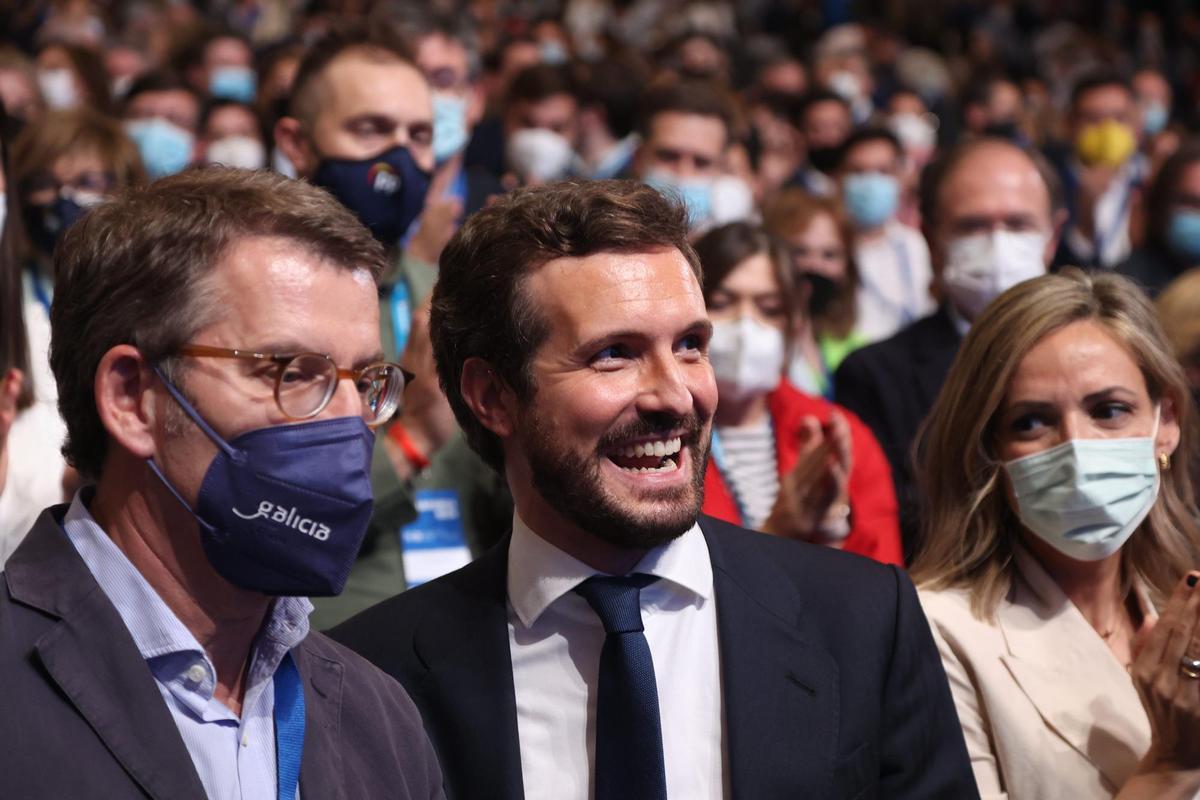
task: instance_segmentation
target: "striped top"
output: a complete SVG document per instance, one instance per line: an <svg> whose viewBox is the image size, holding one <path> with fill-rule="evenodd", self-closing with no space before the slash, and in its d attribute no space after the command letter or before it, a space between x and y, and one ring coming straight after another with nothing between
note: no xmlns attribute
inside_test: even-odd
<svg viewBox="0 0 1200 800"><path fill-rule="evenodd" d="M66 534L106 596L115 607L146 663L188 750L209 800L260 800L277 797L273 675L284 654L307 637L311 604L306 598L288 597L277 598L253 645L246 677L241 719L215 698L216 671L202 646L88 512L83 497L88 488L77 493L63 521Z"/></svg>
<svg viewBox="0 0 1200 800"><path fill-rule="evenodd" d="M718 427L717 432L721 443L722 460L719 465L722 475L741 508L744 527L759 529L770 515L779 493L780 486L773 426L769 417L765 415L761 423L736 427Z"/></svg>

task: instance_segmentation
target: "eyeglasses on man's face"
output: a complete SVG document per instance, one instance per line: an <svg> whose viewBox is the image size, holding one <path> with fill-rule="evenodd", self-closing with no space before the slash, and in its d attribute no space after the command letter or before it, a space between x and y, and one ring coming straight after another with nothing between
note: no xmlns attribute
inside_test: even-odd
<svg viewBox="0 0 1200 800"><path fill-rule="evenodd" d="M336 392L340 379L352 379L362 402L362 416L367 425L376 427L387 422L399 408L404 388L413 376L392 362L379 362L357 369L340 368L329 355L309 352L285 354L266 353L186 343L175 351L180 355L195 357L228 358L271 362L276 365L274 396L279 410L290 420L303 420L317 416L326 408Z"/></svg>

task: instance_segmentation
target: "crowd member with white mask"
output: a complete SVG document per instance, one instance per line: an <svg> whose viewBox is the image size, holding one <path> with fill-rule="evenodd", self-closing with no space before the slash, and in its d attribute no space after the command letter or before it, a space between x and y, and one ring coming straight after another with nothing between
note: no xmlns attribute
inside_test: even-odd
<svg viewBox="0 0 1200 800"><path fill-rule="evenodd" d="M717 225L747 219L754 214L752 192L743 180L729 173L728 151L733 140L734 109L727 94L709 81L689 79L665 79L648 87L641 101L638 126L641 142L634 157L633 170L636 177L659 190L674 193L684 201L693 231L701 231Z"/></svg>
<svg viewBox="0 0 1200 800"><path fill-rule="evenodd" d="M901 527L909 560L919 545L919 503L909 455L918 429L933 404L967 329L989 301L1020 281L1043 274L1052 258L1063 217L1060 189L1052 169L1042 159L1031 156L1006 139L982 138L969 140L929 166L923 176L920 191L923 225L933 259L934 290L942 300L939 308L887 339L850 354L834 375L834 399L856 413L875 432L891 463L901 509Z"/></svg>
<svg viewBox="0 0 1200 800"><path fill-rule="evenodd" d="M103 61L97 52L86 46L61 42L53 42L45 46L39 51L36 59L38 84L47 107L51 109L66 110L85 106L106 114L112 111L111 96Z"/></svg>
<svg viewBox="0 0 1200 800"><path fill-rule="evenodd" d="M641 139L636 130L638 109L642 91L648 80L651 71L645 62L631 54L621 54L587 65L580 93L580 121L579 154L576 170L580 175L593 179L628 177L631 171L633 159Z"/></svg>
<svg viewBox="0 0 1200 800"><path fill-rule="evenodd" d="M267 153L263 138L262 128L252 107L244 103L230 100L214 100L206 107L200 121L200 139L205 164L218 164L245 169L260 169L267 166Z"/></svg>
<svg viewBox="0 0 1200 800"><path fill-rule="evenodd" d="M859 331L872 342L885 339L933 310L935 305L929 291L931 272L928 246L916 229L899 221L904 150L898 138L885 128L862 128L849 135L842 147L837 172L842 202L855 229L854 256L859 269Z"/></svg>
<svg viewBox="0 0 1200 800"><path fill-rule="evenodd" d="M703 513L773 534L835 546L888 563L902 564L896 500L885 455L869 429L851 413L819 397L800 392L785 380L789 354L795 347L806 286L798 281L786 248L760 228L744 222L713 228L695 244L705 274L704 297L714 331L708 350L719 392L705 482Z"/></svg>
<svg viewBox="0 0 1200 800"><path fill-rule="evenodd" d="M567 177L575 163L579 130L578 105L573 77L564 65L538 64L521 71L513 79L506 94L503 118L506 163L509 174L522 184L535 185L551 182Z"/></svg>
<svg viewBox="0 0 1200 800"><path fill-rule="evenodd" d="M912 570L950 682L982 798L1192 798L1200 791L1200 589L1196 589L1200 544L1190 470L1194 415L1185 378L1146 298L1123 277L1070 270L1024 282L1001 295L972 326L930 417L922 448L922 481L926 492L925 545Z"/></svg>
<svg viewBox="0 0 1200 800"><path fill-rule="evenodd" d="M122 115L127 133L136 143L147 173L152 179L180 172L195 162L199 153L196 140L202 108L201 98L186 82L173 73L157 71L149 73L134 81L125 98Z"/></svg>

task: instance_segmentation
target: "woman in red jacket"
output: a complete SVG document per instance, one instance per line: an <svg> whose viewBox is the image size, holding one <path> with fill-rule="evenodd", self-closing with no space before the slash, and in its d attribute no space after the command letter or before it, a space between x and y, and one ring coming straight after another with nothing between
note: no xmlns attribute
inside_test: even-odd
<svg viewBox="0 0 1200 800"><path fill-rule="evenodd" d="M808 286L796 277L783 250L761 228L745 223L735 223L712 230L695 244L704 270L704 294L714 329L709 351L720 397L713 425L713 441L705 482L704 513L765 532L822 543L889 563L902 564L897 505L888 463L875 437L852 413L821 398L802 393L782 379L807 302Z"/></svg>

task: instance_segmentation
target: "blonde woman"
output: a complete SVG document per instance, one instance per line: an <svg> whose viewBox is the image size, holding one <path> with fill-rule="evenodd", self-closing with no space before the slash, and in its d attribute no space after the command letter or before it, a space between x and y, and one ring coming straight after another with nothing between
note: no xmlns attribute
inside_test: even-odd
<svg viewBox="0 0 1200 800"><path fill-rule="evenodd" d="M921 450L927 505L925 545L912 570L949 678L982 797L1018 800L1193 797L1200 788L1200 593L1195 587L1200 548L1188 462L1194 420L1186 382L1146 298L1125 278L1070 272L1028 280L1001 295L972 326L931 414Z"/></svg>

